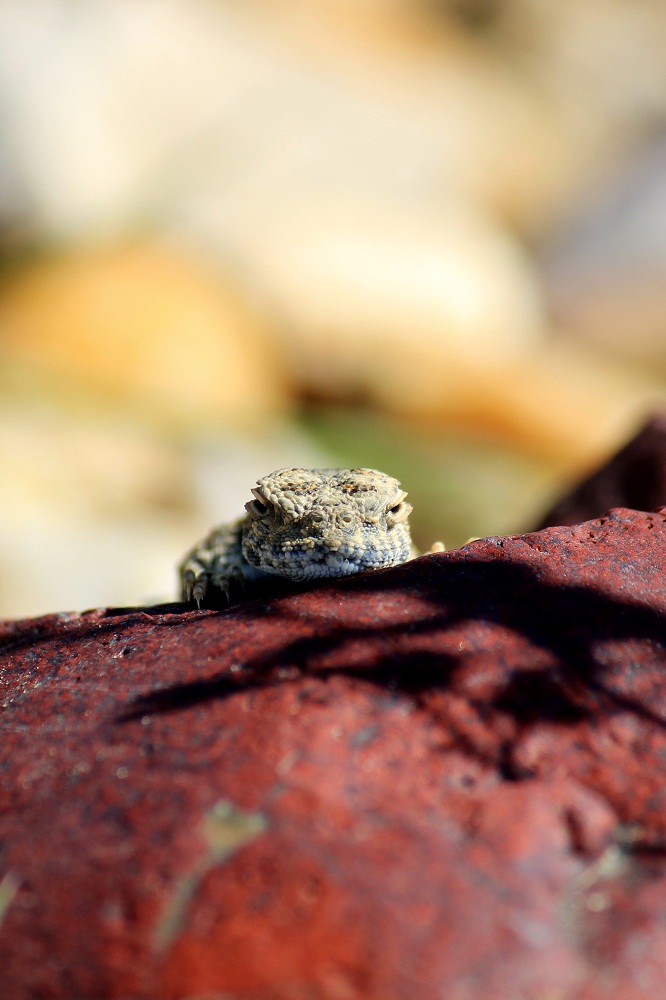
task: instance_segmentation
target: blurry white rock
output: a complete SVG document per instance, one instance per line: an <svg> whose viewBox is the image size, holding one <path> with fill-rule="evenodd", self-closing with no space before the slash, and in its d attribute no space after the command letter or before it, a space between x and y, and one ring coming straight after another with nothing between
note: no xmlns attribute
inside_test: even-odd
<svg viewBox="0 0 666 1000"><path fill-rule="evenodd" d="M591 191L576 214L543 251L544 284L551 307L559 322L570 334L632 361L658 367L666 375L666 134L662 133L643 144L641 149L614 166L613 174Z"/></svg>
<svg viewBox="0 0 666 1000"><path fill-rule="evenodd" d="M4 158L0 210L8 224L17 224L16 211L36 235L61 238L118 234L139 221L186 220L200 192L235 216L256 197L288 197L299 190L330 197L383 196L435 209L453 190L516 218L546 201L572 151L536 94L519 84L508 67L445 30L423 30L414 38L391 31L391 9L376 5L371 25L348 5L336 33L324 7L310 9L308 28L263 3L236 4L227 0L102 0L74 5L61 0L6 0L0 7L0 135ZM218 236L233 249L234 227L225 228L223 211L217 212Z"/></svg>
<svg viewBox="0 0 666 1000"><path fill-rule="evenodd" d="M219 135L221 118L238 114L246 90L252 92L266 73L267 56L253 37L247 18L236 16L232 5L200 0L99 0L74 4L61 0L4 0L0 7L0 131L4 161L4 181L0 186L0 211L11 218L15 199L23 206L24 222L37 236L62 237L123 233L138 221L152 217L190 156L199 157L212 132Z"/></svg>
<svg viewBox="0 0 666 1000"><path fill-rule="evenodd" d="M666 7L662 0L576 0L575 4L554 0L503 0L496 7L496 33L504 46L506 58L516 61L519 72L532 81L569 121L573 136L588 133L595 146L617 139L633 141L638 130L662 118L666 102Z"/></svg>
<svg viewBox="0 0 666 1000"><path fill-rule="evenodd" d="M428 358L428 364L445 379L451 367L485 368L517 358L540 343L545 333L540 300L531 265L514 240L481 215L459 205L446 212L425 214L381 199L313 201L297 197L277 204L260 203L243 242L238 234L238 253L248 274L278 318L276 335L290 368L301 382L323 393L346 396L361 392L386 397L384 383L390 366L390 383L399 391L401 365L411 351Z"/></svg>
<svg viewBox="0 0 666 1000"><path fill-rule="evenodd" d="M170 437L120 412L92 406L90 399L63 401L26 393L4 398L0 407L0 467L3 473L0 494L0 618L37 616L48 612L176 600L176 565L184 553L215 524L241 516L252 483L277 466L325 466L335 463L287 424L277 421L259 437L225 434L212 427L208 435Z"/></svg>

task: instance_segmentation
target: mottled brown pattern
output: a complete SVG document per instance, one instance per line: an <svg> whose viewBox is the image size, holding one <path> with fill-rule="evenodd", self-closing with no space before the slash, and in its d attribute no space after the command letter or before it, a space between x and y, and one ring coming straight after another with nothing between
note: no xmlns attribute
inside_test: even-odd
<svg viewBox="0 0 666 1000"><path fill-rule="evenodd" d="M218 527L187 555L180 568L182 599L201 602L212 586L228 596L231 583L251 584L268 575L299 581L340 577L401 564L411 556L411 542L408 521L412 508L397 480L376 470L360 468L351 470L294 468L278 470L259 480L252 492L254 499L246 504L246 516L233 524Z"/></svg>

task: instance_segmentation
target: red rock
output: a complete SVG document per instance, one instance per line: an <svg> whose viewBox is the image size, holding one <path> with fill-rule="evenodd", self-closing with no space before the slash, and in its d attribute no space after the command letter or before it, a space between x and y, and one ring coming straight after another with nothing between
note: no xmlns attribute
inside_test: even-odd
<svg viewBox="0 0 666 1000"><path fill-rule="evenodd" d="M666 508L653 514L617 509L598 521L516 537L486 539L388 571L217 612L184 610L183 605L56 616L1 626L2 750L0 781L0 963L3 1000L174 1000L178 998L268 1000L656 1000L666 989Z"/></svg>
<svg viewBox="0 0 666 1000"><path fill-rule="evenodd" d="M648 421L638 434L601 467L559 500L542 518L537 529L558 525L572 525L601 515L611 507L625 507L650 511L666 502L666 412Z"/></svg>

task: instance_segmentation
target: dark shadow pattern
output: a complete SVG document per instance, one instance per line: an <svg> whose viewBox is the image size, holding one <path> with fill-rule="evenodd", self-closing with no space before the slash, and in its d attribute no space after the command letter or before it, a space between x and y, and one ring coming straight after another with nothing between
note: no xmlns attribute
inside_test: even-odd
<svg viewBox="0 0 666 1000"><path fill-rule="evenodd" d="M448 689L453 672L461 663L460 657L445 648L447 631L463 622L488 622L527 641L534 650L537 665L512 668L510 645L497 653L507 660L506 680L494 695L477 706L487 716L499 712L510 715L521 727L542 720L569 727L589 715L631 711L664 730L666 720L644 702L624 696L607 685L604 668L595 657L594 644L599 641L650 640L662 662L666 659L666 616L644 604L622 601L594 589L580 586L564 587L545 583L526 567L501 561L447 562L428 558L394 570L338 582L336 588L365 601L387 592L416 593L425 605L424 619L374 628L332 623L329 617L306 621L316 634L293 641L274 651L246 662L242 671L232 675L225 671L195 682L163 688L133 701L121 717L123 722L148 714L179 711L239 692L287 683L295 673L325 678L333 674L345 675L417 701L431 708L432 699L424 701L425 694ZM344 646L359 641L379 639L382 653L369 652L366 664L348 666L316 666L319 659L344 658ZM273 601L260 604L265 614L296 615L289 603ZM442 653L420 648L424 639L442 643ZM501 767L508 777L517 778L508 759Z"/></svg>

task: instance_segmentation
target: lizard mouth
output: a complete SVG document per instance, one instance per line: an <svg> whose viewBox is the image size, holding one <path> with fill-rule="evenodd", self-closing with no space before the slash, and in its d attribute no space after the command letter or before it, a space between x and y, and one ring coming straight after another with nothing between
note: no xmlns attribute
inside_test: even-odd
<svg viewBox="0 0 666 1000"><path fill-rule="evenodd" d="M265 556L260 566L265 572L286 577L295 581L302 581L310 579L326 579L349 576L364 572L385 568L404 561L409 555L409 548L405 552L400 548L375 546L371 548L340 543L322 545L322 539L304 539L297 545L284 546L280 551L274 552L268 560Z"/></svg>

